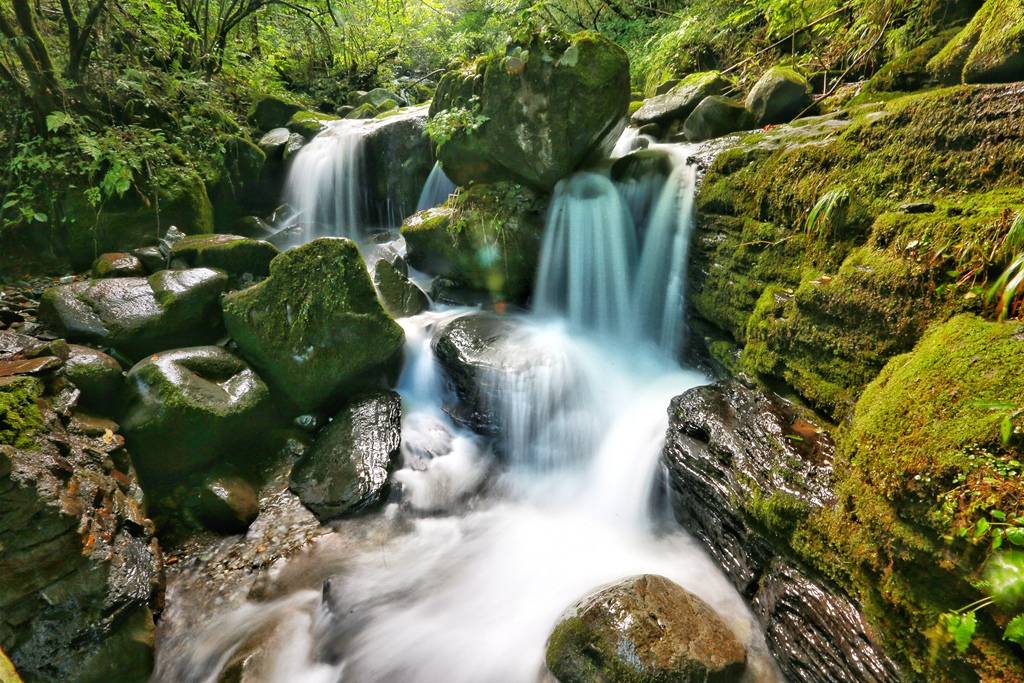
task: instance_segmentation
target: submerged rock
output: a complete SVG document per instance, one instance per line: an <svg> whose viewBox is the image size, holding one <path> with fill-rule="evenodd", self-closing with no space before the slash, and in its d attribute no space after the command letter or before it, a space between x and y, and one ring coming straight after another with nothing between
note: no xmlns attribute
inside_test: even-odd
<svg viewBox="0 0 1024 683"><path fill-rule="evenodd" d="M114 348L132 358L139 358L151 353L169 348L213 342L221 332L219 297L227 285L227 275L204 267L178 271L160 271L147 278L114 278L61 285L44 291L39 311L39 318L60 335L70 340Z"/></svg>
<svg viewBox="0 0 1024 683"><path fill-rule="evenodd" d="M270 277L258 285L226 295L223 302L225 324L242 353L269 383L273 389L303 412L330 406L363 387L379 383L398 368L404 341L403 329L383 310L355 243L345 238L322 238L277 256L270 264Z"/></svg>
<svg viewBox="0 0 1024 683"><path fill-rule="evenodd" d="M145 480L164 483L183 473L198 471L215 461L247 462L252 460L270 421L269 392L264 382L240 359L217 346L203 346L155 354L135 365L128 373L128 395L123 427L132 445L136 465Z"/></svg>
<svg viewBox="0 0 1024 683"><path fill-rule="evenodd" d="M277 247L266 241L228 234L186 236L174 244L171 249L171 258L179 260L193 267L207 267L222 270L233 276L240 276L244 274L263 276L268 274L270 261L280 253Z"/></svg>
<svg viewBox="0 0 1024 683"><path fill-rule="evenodd" d="M440 146L438 154L446 174L458 185L506 180L522 183L546 191L592 156L604 156L610 150L623 123L630 97L628 58L621 48L594 32L583 32L570 37L555 39L536 37L529 42L507 46L505 54L483 57L465 68L447 73L440 82L429 112L432 118L467 114L477 122L469 126L456 124L451 138Z"/></svg>
<svg viewBox="0 0 1024 683"><path fill-rule="evenodd" d="M0 378L0 426L19 413L34 426L21 430L21 438L11 443L0 428L0 601L0 643L26 681L141 682L148 680L153 654L153 616L149 608L161 575L161 557L142 504L143 498L121 436L104 432L93 436L76 430L74 420L67 425L50 408L38 380L27 378ZM34 398L17 409L10 399L34 384L28 395Z"/></svg>
<svg viewBox="0 0 1024 683"><path fill-rule="evenodd" d="M339 413L319 436L313 446L296 465L291 474L290 489L322 520L361 512L384 501L388 490L388 478L398 456L401 437L401 398L389 391L370 394L355 399Z"/></svg>
<svg viewBox="0 0 1024 683"><path fill-rule="evenodd" d="M742 595L753 600L771 648L789 681L841 680L899 681L898 669L875 642L857 606L848 596L799 564L781 559L791 552L786 543L796 527L807 515L836 503L831 486L831 467L834 448L827 434L796 414L792 407L732 380L693 389L674 399L669 410L670 422L664 453L675 514L680 523L704 544Z"/></svg>
<svg viewBox="0 0 1024 683"><path fill-rule="evenodd" d="M549 637L546 653L547 667L560 683L591 683L597 681L627 681L641 683L700 681L726 683L740 680L746 668L746 650L718 615L700 599L666 578L655 575L642 575L625 579L599 590L585 598L567 612Z"/></svg>
<svg viewBox="0 0 1024 683"><path fill-rule="evenodd" d="M395 317L405 317L415 315L425 310L429 305L429 299L425 293L393 264L385 259L378 261L374 269L374 282L383 304L389 313Z"/></svg>
<svg viewBox="0 0 1024 683"><path fill-rule="evenodd" d="M777 66L768 70L751 89L746 99L746 106L753 117L755 123L760 126L785 123L805 112L813 103L811 96L811 87L807 79L795 70L787 67Z"/></svg>

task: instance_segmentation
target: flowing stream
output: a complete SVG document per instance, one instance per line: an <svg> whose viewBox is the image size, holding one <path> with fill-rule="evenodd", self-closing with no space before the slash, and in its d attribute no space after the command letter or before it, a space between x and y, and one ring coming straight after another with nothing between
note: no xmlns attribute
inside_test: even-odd
<svg viewBox="0 0 1024 683"><path fill-rule="evenodd" d="M549 680L543 661L546 639L562 613L579 598L605 583L638 573L661 573L702 598L718 611L750 651L749 680L770 681L777 678L762 636L744 602L699 545L675 524L657 484L670 398L707 380L676 362L685 339L683 289L696 178L684 147L667 147L672 171L657 177L613 180L608 172L585 171L561 181L553 197L540 266L533 312L515 318L514 332L495 343L489 397L500 429L491 443L455 424L442 409L451 398L431 347L436 331L468 309L433 310L401 321L407 333L406 363L399 389L403 398L403 465L394 475L401 501L359 524L378 524L386 531L359 550L336 550L324 590L297 590L269 603L247 603L197 632L188 651L175 653L176 667L158 667L157 680L216 680L226 664L261 632L261 653L247 663L244 681L396 683L532 683ZM330 141L336 154L345 149L344 142ZM337 170L349 162L325 158ZM340 175L332 187L349 187Z"/></svg>

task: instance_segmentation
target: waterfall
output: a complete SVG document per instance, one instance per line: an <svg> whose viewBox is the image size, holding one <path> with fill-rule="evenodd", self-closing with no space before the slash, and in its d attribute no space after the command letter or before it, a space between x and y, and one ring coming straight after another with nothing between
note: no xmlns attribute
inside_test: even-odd
<svg viewBox="0 0 1024 683"><path fill-rule="evenodd" d="M676 355L683 341L684 293L696 178L695 169L687 163L687 146L657 146L671 163L667 178L643 164L641 175L627 175L614 182L606 176L592 172L579 172L556 185L541 255L536 292L536 311L546 315L563 314L572 324L640 342L651 343L669 355Z"/></svg>
<svg viewBox="0 0 1024 683"><path fill-rule="evenodd" d="M360 240L366 236L367 222L370 218L371 199L368 192L366 161L364 157L364 122L357 120L331 121L325 130L316 136L298 152L290 168L285 185L285 202L289 205L302 228L300 241L305 242L323 236L340 236Z"/></svg>
<svg viewBox="0 0 1024 683"><path fill-rule="evenodd" d="M441 167L440 162L436 162L429 175L420 194L416 210L420 211L438 206L444 203L457 187L447 176Z"/></svg>

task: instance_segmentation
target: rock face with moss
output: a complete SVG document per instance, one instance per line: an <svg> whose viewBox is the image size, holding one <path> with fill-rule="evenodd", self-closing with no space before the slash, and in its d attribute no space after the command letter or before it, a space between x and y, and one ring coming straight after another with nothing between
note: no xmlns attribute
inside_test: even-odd
<svg viewBox="0 0 1024 683"><path fill-rule="evenodd" d="M216 170L216 175L209 184L209 193L214 209L214 221L219 230L223 230L233 226L241 216L258 209L270 209L276 188L264 188L261 183L267 156L263 149L247 139L237 136L225 136L222 141L224 151L222 162Z"/></svg>
<svg viewBox="0 0 1024 683"><path fill-rule="evenodd" d="M537 268L544 225L546 206L545 198L521 186L508 183L490 185L474 185L460 193L443 206L414 214L402 225L402 234L406 239L410 264L429 273L442 276L467 289L485 294L495 301L525 302L531 292Z"/></svg>
<svg viewBox="0 0 1024 683"><path fill-rule="evenodd" d="M429 305L429 300L426 294L391 262L381 259L374 268L374 283L385 309L395 317L405 317L415 315L425 310Z"/></svg>
<svg viewBox="0 0 1024 683"><path fill-rule="evenodd" d="M337 402L360 388L385 381L399 366L404 340L403 330L382 308L356 245L348 239L322 238L277 256L270 264L270 277L258 285L227 295L223 300L224 316L228 331L240 350L276 392L299 410L316 410Z"/></svg>
<svg viewBox="0 0 1024 683"><path fill-rule="evenodd" d="M379 504L387 497L389 474L397 462L401 437L401 399L395 392L377 392L356 398L339 413L319 436L311 449L296 465L292 472L289 487L321 520L362 512Z"/></svg>
<svg viewBox="0 0 1024 683"><path fill-rule="evenodd" d="M929 63L929 70L945 83L1002 83L1024 80L1024 3L1020 0L988 0L965 28L958 33Z"/></svg>
<svg viewBox="0 0 1024 683"><path fill-rule="evenodd" d="M150 605L161 574L160 554L142 504L143 498L121 436L79 430L77 420L61 417L51 409L39 379L0 378L0 575L0 644L26 681L146 682L152 666L154 627ZM4 426L17 425L18 438L11 439Z"/></svg>
<svg viewBox="0 0 1024 683"><path fill-rule="evenodd" d="M270 396L266 384L240 359L217 346L201 346L154 354L134 366L127 375L128 397L122 425L132 445L136 465L146 482L165 483L182 474L197 471L215 461L232 461L244 463L252 460L271 417Z"/></svg>
<svg viewBox="0 0 1024 683"><path fill-rule="evenodd" d="M134 193L126 193L124 197L107 201L101 208L92 206L80 190L69 190L64 194L61 204L63 238L57 244L58 249L65 251L72 265L77 268L87 268L101 253L130 251L135 248L156 243L169 226L174 225L188 234L211 233L214 228L213 208L204 183L195 172L184 168L162 170L154 181L158 196L141 200Z"/></svg>
<svg viewBox="0 0 1024 683"><path fill-rule="evenodd" d="M380 225L395 226L416 210L417 199L435 162L431 142L425 131L427 118L426 105L390 111L386 117L368 123L363 137L364 155L368 165L367 174L371 191L379 207L377 219Z"/></svg>
<svg viewBox="0 0 1024 683"><path fill-rule="evenodd" d="M629 62L623 50L595 32L583 32L570 37L536 37L529 41L508 46L504 55L485 57L442 77L430 109L431 125L442 131L447 139L440 145L439 156L446 174L457 184L509 180L547 191L591 156L602 157L610 150L625 115L629 99Z"/></svg>
<svg viewBox="0 0 1024 683"><path fill-rule="evenodd" d="M265 131L285 126L293 115L301 110L301 106L277 96L267 95L255 100L249 115L249 120L258 130Z"/></svg>
<svg viewBox="0 0 1024 683"><path fill-rule="evenodd" d="M129 357L137 359L155 351L215 341L221 332L219 297L227 285L227 275L205 267L178 271L160 271L147 278L117 278L78 282L49 289L44 292L38 317L56 332L70 340L114 348Z"/></svg>
<svg viewBox="0 0 1024 683"><path fill-rule="evenodd" d="M204 267L222 270L233 276L251 275L264 276L268 274L270 261L280 253L276 246L266 241L226 234L187 236L172 244L170 255L172 260L176 259L191 267Z"/></svg>
<svg viewBox="0 0 1024 683"><path fill-rule="evenodd" d="M719 95L730 86L729 81L716 71L692 73L666 92L645 100L643 106L632 115L631 120L634 125L640 126L653 123L662 126L666 126L674 121L683 122L706 97Z"/></svg>
<svg viewBox="0 0 1024 683"><path fill-rule="evenodd" d="M844 680L899 681L899 671L876 642L856 603L837 587L801 561L790 545L790 538L801 521L814 512L835 506L832 478L833 445L829 436L799 413L796 407L731 380L690 390L673 400L669 410L670 424L664 453L675 514L680 523L702 542L740 592L754 603L754 611L766 633L768 644L788 681Z"/></svg>
<svg viewBox="0 0 1024 683"><path fill-rule="evenodd" d="M703 99L686 119L683 125L683 134L689 142L699 142L719 137L753 127L753 119L743 103L728 98L717 96L710 96Z"/></svg>
<svg viewBox="0 0 1024 683"><path fill-rule="evenodd" d="M746 667L746 651L721 618L700 599L666 578L655 575L642 575L625 579L600 589L584 598L564 615L549 638L546 651L547 667L560 683L589 683L595 681L627 681L639 683L658 683L664 681L702 681L723 683L741 680Z"/></svg>

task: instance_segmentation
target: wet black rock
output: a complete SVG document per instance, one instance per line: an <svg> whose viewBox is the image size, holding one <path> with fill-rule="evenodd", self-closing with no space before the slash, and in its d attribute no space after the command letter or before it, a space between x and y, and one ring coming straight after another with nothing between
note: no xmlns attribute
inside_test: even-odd
<svg viewBox="0 0 1024 683"><path fill-rule="evenodd" d="M221 534L230 534L243 533L256 518L259 512L259 500L256 490L249 482L239 476L223 475L208 478L190 495L186 503L188 512L194 520L206 528Z"/></svg>
<svg viewBox="0 0 1024 683"><path fill-rule="evenodd" d="M739 591L753 602L771 648L789 681L847 680L896 681L900 679L895 665L874 642L856 604L847 595L792 558L786 539L798 521L814 510L835 504L831 483L832 444L830 438L783 401L731 380L692 389L674 399L669 409L670 423L664 453L676 519L706 547Z"/></svg>
<svg viewBox="0 0 1024 683"><path fill-rule="evenodd" d="M583 599L563 616L547 641L546 664L560 683L585 683L619 681L650 683L695 681L725 683L740 681L746 668L746 650L721 618L699 598L664 577L653 575L642 575L625 579L600 589Z"/></svg>
<svg viewBox="0 0 1024 683"><path fill-rule="evenodd" d="M401 437L401 399L395 392L386 391L372 393L356 398L337 415L295 467L291 475L290 488L317 517L323 520L362 512L384 502L388 492L388 479L398 456Z"/></svg>
<svg viewBox="0 0 1024 683"><path fill-rule="evenodd" d="M387 311L394 317L405 317L415 315L425 310L429 305L429 299L425 293L393 264L383 259L377 262L374 271L374 282L382 303Z"/></svg>
<svg viewBox="0 0 1024 683"><path fill-rule="evenodd" d="M72 341L113 348L130 357L137 359L160 350L215 341L222 332L219 299L227 284L227 275L205 267L179 271L161 271L147 278L115 278L77 282L47 289L43 295L39 312L39 318L58 334Z"/></svg>
<svg viewBox="0 0 1024 683"><path fill-rule="evenodd" d="M68 357L64 365L65 376L82 392L78 404L105 415L117 415L124 383L124 372L120 364L111 356L95 349L79 345L70 345Z"/></svg>
<svg viewBox="0 0 1024 683"><path fill-rule="evenodd" d="M0 641L25 681L140 682L147 680L152 665L153 619L150 607L161 578L161 556L142 505L143 497L124 446L124 439L109 429L83 428L87 421L65 420L51 410L48 398L40 396L30 417L33 424L13 446L0 439ZM34 380L27 378L0 379L0 395Z"/></svg>

